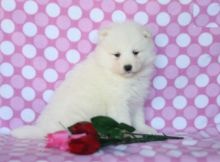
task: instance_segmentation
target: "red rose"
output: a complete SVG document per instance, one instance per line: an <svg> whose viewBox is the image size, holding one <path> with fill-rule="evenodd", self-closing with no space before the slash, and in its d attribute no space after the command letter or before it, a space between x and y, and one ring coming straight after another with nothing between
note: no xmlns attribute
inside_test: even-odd
<svg viewBox="0 0 220 162"><path fill-rule="evenodd" d="M100 148L100 144L99 140L97 136L87 134L87 135L81 137L77 139L71 139L69 142L69 151L72 153L83 155L91 154L95 152Z"/></svg>
<svg viewBox="0 0 220 162"><path fill-rule="evenodd" d="M91 135L97 136L97 132L93 125L91 124L93 123L87 122L79 122L75 124L69 127L68 126L69 131L73 134L78 134L85 133Z"/></svg>
<svg viewBox="0 0 220 162"><path fill-rule="evenodd" d="M68 128L72 135L69 135L68 131L60 131L53 133L47 135L47 143L46 147L51 148L57 148L61 150L66 150L72 153L83 155L91 154L97 151L101 146L98 134L96 130L93 126L92 123L86 122L79 122Z"/></svg>
<svg viewBox="0 0 220 162"><path fill-rule="evenodd" d="M99 149L101 145L99 140L97 131L96 130L90 122L79 122L68 128L73 135L73 138L70 139L69 144L69 151L72 153L84 155L89 154L91 154L95 152ZM74 134L84 134L84 135L78 138L74 138Z"/></svg>

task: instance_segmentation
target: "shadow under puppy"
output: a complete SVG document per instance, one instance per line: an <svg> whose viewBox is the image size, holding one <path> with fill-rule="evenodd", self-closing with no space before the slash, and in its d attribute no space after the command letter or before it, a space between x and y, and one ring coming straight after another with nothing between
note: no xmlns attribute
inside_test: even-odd
<svg viewBox="0 0 220 162"><path fill-rule="evenodd" d="M145 124L144 111L144 103L147 96L150 83L151 74L153 70L153 63L155 56L153 52L153 47L151 38L149 33L144 27L129 21L127 22L110 24L110 26L102 29L99 33L99 40L97 46L93 52L83 61L80 64L76 65L56 91L52 99L39 117L34 125L20 127L12 131L12 135L19 138L43 138L49 133L65 129L58 123L62 123L66 127L74 124L80 121L90 121L91 118L98 115L102 115L111 117L117 121L132 125L137 131L150 134L154 134L157 132Z"/></svg>

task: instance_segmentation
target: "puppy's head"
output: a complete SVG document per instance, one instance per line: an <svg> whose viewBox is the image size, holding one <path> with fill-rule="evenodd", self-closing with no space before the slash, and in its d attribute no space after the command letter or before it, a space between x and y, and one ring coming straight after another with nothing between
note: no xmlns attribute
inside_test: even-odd
<svg viewBox="0 0 220 162"><path fill-rule="evenodd" d="M130 22L121 23L113 24L110 26L101 30L99 33L99 41L96 49L97 53L97 57L99 61L103 68L106 68L114 73L115 73L124 77L130 77L135 75L147 67L147 65L151 65L154 57L152 54L152 45L151 38L149 33L146 29L136 23Z"/></svg>

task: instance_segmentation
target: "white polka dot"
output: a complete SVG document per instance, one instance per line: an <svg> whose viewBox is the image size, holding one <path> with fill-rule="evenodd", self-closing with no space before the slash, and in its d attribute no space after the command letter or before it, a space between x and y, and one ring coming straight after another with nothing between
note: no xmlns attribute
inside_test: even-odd
<svg viewBox="0 0 220 162"><path fill-rule="evenodd" d="M55 61L58 57L58 52L56 48L52 47L47 47L44 51L44 55L47 60L51 61Z"/></svg>
<svg viewBox="0 0 220 162"><path fill-rule="evenodd" d="M53 90L47 90L43 93L43 97L44 101L48 103L52 96L53 96L54 92Z"/></svg>
<svg viewBox="0 0 220 162"><path fill-rule="evenodd" d="M82 14L82 12L80 8L76 6L71 6L68 10L68 16L73 20L77 20L81 18Z"/></svg>
<svg viewBox="0 0 220 162"><path fill-rule="evenodd" d="M188 4L192 1L190 0L179 0L180 3L186 5L184 4Z"/></svg>
<svg viewBox="0 0 220 162"><path fill-rule="evenodd" d="M169 39L167 35L163 33L158 34L155 38L155 42L158 47L164 47L169 43Z"/></svg>
<svg viewBox="0 0 220 162"><path fill-rule="evenodd" d="M52 69L49 69L45 70L43 75L45 80L50 83L52 83L56 81L57 81L58 77L58 75L56 71Z"/></svg>
<svg viewBox="0 0 220 162"><path fill-rule="evenodd" d="M212 44L213 40L213 38L211 34L209 33L203 33L199 36L198 40L200 45L205 46L210 46L208 45Z"/></svg>
<svg viewBox="0 0 220 162"><path fill-rule="evenodd" d="M143 25L148 23L149 18L147 14L144 12L140 11L136 13L134 17L134 21L138 23Z"/></svg>
<svg viewBox="0 0 220 162"><path fill-rule="evenodd" d="M207 24L206 27L209 28L215 28L219 26L214 22L211 22Z"/></svg>
<svg viewBox="0 0 220 162"><path fill-rule="evenodd" d="M191 41L191 39L189 35L185 33L181 33L183 34L179 34L176 39L176 43L181 47L185 47L189 45Z"/></svg>
<svg viewBox="0 0 220 162"><path fill-rule="evenodd" d="M170 15L168 13L164 12L161 12L157 15L156 20L157 24L161 26L165 26L169 24L170 22Z"/></svg>
<svg viewBox="0 0 220 162"><path fill-rule="evenodd" d="M157 117L153 118L153 120L151 122L152 127L156 129L160 129L159 130L165 127L165 122L163 118L159 117Z"/></svg>
<svg viewBox="0 0 220 162"><path fill-rule="evenodd" d="M113 12L112 17L113 22L124 22L126 20L126 16L123 11L119 10L117 10Z"/></svg>
<svg viewBox="0 0 220 162"><path fill-rule="evenodd" d="M211 16L213 16L217 15L220 11L220 4L218 3L212 3L208 6L207 11L207 13Z"/></svg>
<svg viewBox="0 0 220 162"><path fill-rule="evenodd" d="M67 32L67 36L69 40L75 42L79 41L81 37L81 33L79 29L77 28L70 28Z"/></svg>
<svg viewBox="0 0 220 162"><path fill-rule="evenodd" d="M187 68L188 67L190 63L190 59L189 56L185 55L179 55L176 59L176 63L177 67L179 67L181 69Z"/></svg>
<svg viewBox="0 0 220 162"><path fill-rule="evenodd" d="M21 93L23 98L27 101L32 101L35 97L36 95L34 90L32 90L34 89L30 87L27 87L23 88Z"/></svg>
<svg viewBox="0 0 220 162"><path fill-rule="evenodd" d="M26 36L31 37L35 36L37 33L37 29L36 25L30 22L28 22L24 24L23 27L23 31Z"/></svg>
<svg viewBox="0 0 220 162"><path fill-rule="evenodd" d="M15 0L2 0L1 3L2 8L6 11L12 11L16 8L16 4Z"/></svg>
<svg viewBox="0 0 220 162"><path fill-rule="evenodd" d="M0 134L9 135L10 133L10 129L6 127L1 127L0 130Z"/></svg>
<svg viewBox="0 0 220 162"><path fill-rule="evenodd" d="M161 76L158 76L154 78L153 83L154 88L160 90L164 89L167 85L167 81L165 77Z"/></svg>
<svg viewBox="0 0 220 162"><path fill-rule="evenodd" d="M34 1L26 1L24 5L24 9L27 14L33 15L33 14L37 13L38 9L38 6L36 2Z"/></svg>
<svg viewBox="0 0 220 162"><path fill-rule="evenodd" d="M1 107L0 108L0 119L5 120L10 120L13 116L13 112L11 108L7 106L3 106Z"/></svg>
<svg viewBox="0 0 220 162"><path fill-rule="evenodd" d="M220 125L218 124L217 123L216 127L218 131L219 133L220 131ZM220 153L219 152L219 154L220 154Z"/></svg>
<svg viewBox="0 0 220 162"><path fill-rule="evenodd" d="M28 79L32 79L36 76L36 72L34 68L32 66L26 65L28 66L24 66L22 69L22 74L24 78Z"/></svg>
<svg viewBox="0 0 220 162"><path fill-rule="evenodd" d="M49 162L46 160L38 160L35 162ZM64 162L72 162L68 160L66 161ZM20 161L19 160L19 162L20 162Z"/></svg>
<svg viewBox="0 0 220 162"><path fill-rule="evenodd" d="M169 3L171 1L169 0L157 0L160 4L165 5Z"/></svg>
<svg viewBox="0 0 220 162"><path fill-rule="evenodd" d="M191 19L191 14L187 12L185 12L181 13L178 17L178 23L183 26L185 26L189 24L191 22L192 18Z"/></svg>
<svg viewBox="0 0 220 162"><path fill-rule="evenodd" d="M195 84L199 87L204 87L208 85L209 81L209 77L205 74L201 74L197 76L195 80Z"/></svg>
<svg viewBox="0 0 220 162"><path fill-rule="evenodd" d="M92 44L97 44L98 40L98 31L96 30L92 30L89 34L89 38L90 42L94 43Z"/></svg>
<svg viewBox="0 0 220 162"><path fill-rule="evenodd" d="M151 105L155 110L159 110L163 109L166 103L167 102L163 99L165 98L160 97L156 97L152 100Z"/></svg>
<svg viewBox="0 0 220 162"><path fill-rule="evenodd" d="M13 43L10 41L3 41L0 45L0 50L3 54L8 55L14 54L12 53L15 51L15 47Z"/></svg>
<svg viewBox="0 0 220 162"><path fill-rule="evenodd" d="M96 8L92 9L92 11L90 12L90 16L91 20L95 22L99 22L103 20L104 16L104 14L102 10L98 8Z"/></svg>
<svg viewBox="0 0 220 162"><path fill-rule="evenodd" d="M157 68L162 69L166 67L168 63L168 59L167 56L163 55L158 55L157 54L156 59L154 63Z"/></svg>
<svg viewBox="0 0 220 162"><path fill-rule="evenodd" d="M116 2L121 3L125 1L126 0L115 0Z"/></svg>
<svg viewBox="0 0 220 162"><path fill-rule="evenodd" d="M37 53L35 46L34 46L30 44L26 44L24 47L23 45L22 52L27 58L34 58L36 55L36 51Z"/></svg>
<svg viewBox="0 0 220 162"><path fill-rule="evenodd" d="M55 39L59 37L59 29L54 25L48 25L45 29L45 33L47 37L47 38L51 39Z"/></svg>
<svg viewBox="0 0 220 162"><path fill-rule="evenodd" d="M220 113L219 113L215 116L214 121L217 125L218 124L220 123Z"/></svg>
<svg viewBox="0 0 220 162"><path fill-rule="evenodd" d="M211 61L212 58L211 57L209 54L204 54L199 57L197 62L200 67L205 67L209 65Z"/></svg>
<svg viewBox="0 0 220 162"><path fill-rule="evenodd" d="M208 131L204 130L200 130L199 133L200 136L206 138L212 137L211 136ZM207 118L208 120L208 117Z"/></svg>
<svg viewBox="0 0 220 162"><path fill-rule="evenodd" d="M79 55L78 51L74 50L70 50L66 53L66 57L67 59L70 63L74 63L74 64L79 62L80 60L80 53Z"/></svg>
<svg viewBox="0 0 220 162"><path fill-rule="evenodd" d="M30 122L34 121L35 117L35 112L32 110L28 108L24 109L21 113L21 118L26 122Z"/></svg>
<svg viewBox="0 0 220 162"><path fill-rule="evenodd" d="M209 98L205 95L201 95L203 94L199 95L195 98L194 103L196 107L200 109L204 108L208 105L209 101Z"/></svg>
<svg viewBox="0 0 220 162"><path fill-rule="evenodd" d="M127 146L125 145L118 145L114 147L117 149L115 150L119 150L123 151L127 149Z"/></svg>
<svg viewBox="0 0 220 162"><path fill-rule="evenodd" d="M154 148L152 146L148 145L143 145L142 144L141 149L147 149L152 150Z"/></svg>
<svg viewBox="0 0 220 162"><path fill-rule="evenodd" d="M14 89L9 85L8 84L4 84L0 86L0 97L1 95L4 99L8 99L12 97L13 97L14 93Z"/></svg>
<svg viewBox="0 0 220 162"><path fill-rule="evenodd" d="M220 73L217 78L217 81L220 86Z"/></svg>
<svg viewBox="0 0 220 162"><path fill-rule="evenodd" d="M174 83L176 88L181 89L187 86L188 82L188 78L185 76L180 76L175 79L175 83Z"/></svg>
<svg viewBox="0 0 220 162"><path fill-rule="evenodd" d="M153 157L157 154L156 153L154 150L148 149L143 149L140 151L140 155L144 156L145 157Z"/></svg>
<svg viewBox="0 0 220 162"><path fill-rule="evenodd" d="M208 153L207 151L200 150L198 151L192 151L191 154L195 157L200 158L205 157L209 154Z"/></svg>
<svg viewBox="0 0 220 162"><path fill-rule="evenodd" d="M0 64L0 74L1 74L6 77L9 77L13 75L14 73L14 66L13 68L12 64L8 63L4 63Z"/></svg>
<svg viewBox="0 0 220 162"><path fill-rule="evenodd" d="M187 104L187 101L185 97L183 96L178 96L174 98L173 102L173 106L177 109L179 110L185 108Z"/></svg>
<svg viewBox="0 0 220 162"><path fill-rule="evenodd" d="M60 7L55 3L49 3L46 7L46 13L51 17L55 17L59 16L60 12Z"/></svg>
<svg viewBox="0 0 220 162"><path fill-rule="evenodd" d="M149 1L147 0L137 0L135 1L140 4L144 4Z"/></svg>
<svg viewBox="0 0 220 162"><path fill-rule="evenodd" d="M14 21L12 21L9 19L3 19L1 22L1 27L2 31L8 34L9 34L13 32L14 32L15 28L15 26L13 22Z"/></svg>
<svg viewBox="0 0 220 162"><path fill-rule="evenodd" d="M217 143L212 144L211 148L218 149L220 149L220 145L218 141ZM220 130L219 128L218 130Z"/></svg>
<svg viewBox="0 0 220 162"><path fill-rule="evenodd" d="M183 154L182 153L180 150L170 150L170 152L169 150L167 154L169 155L169 156L178 158L179 157Z"/></svg>
<svg viewBox="0 0 220 162"><path fill-rule="evenodd" d="M193 17L195 17L199 15L200 11L200 7L196 4L194 3L192 6L192 11Z"/></svg>
<svg viewBox="0 0 220 162"><path fill-rule="evenodd" d="M177 117L173 120L173 124L172 122L174 128L178 129L176 130L181 130L185 128L186 128L187 124L187 122L185 118L181 117Z"/></svg>
<svg viewBox="0 0 220 162"><path fill-rule="evenodd" d="M163 143L162 146L163 148L170 149L177 149L179 147L174 144L168 143Z"/></svg>
<svg viewBox="0 0 220 162"><path fill-rule="evenodd" d="M208 121L207 117L203 116L200 116L196 117L196 118L194 122L195 127L198 129L203 129L207 126L208 122Z"/></svg>
<svg viewBox="0 0 220 162"><path fill-rule="evenodd" d="M189 146L193 146L197 144L199 142L197 140L191 139L187 139L187 138L183 140L182 143L184 145Z"/></svg>
<svg viewBox="0 0 220 162"><path fill-rule="evenodd" d="M114 149L117 151L113 151L113 153L114 155L120 157L118 156L122 157L126 155L126 153L120 150Z"/></svg>

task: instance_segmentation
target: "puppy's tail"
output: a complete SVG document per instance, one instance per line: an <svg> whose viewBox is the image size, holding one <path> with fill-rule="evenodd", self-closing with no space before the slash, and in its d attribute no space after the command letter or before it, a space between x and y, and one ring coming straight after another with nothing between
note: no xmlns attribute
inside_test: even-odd
<svg viewBox="0 0 220 162"><path fill-rule="evenodd" d="M11 135L17 138L24 139L26 138L31 139L44 139L46 135L46 133L40 128L36 126L25 126L12 130Z"/></svg>

